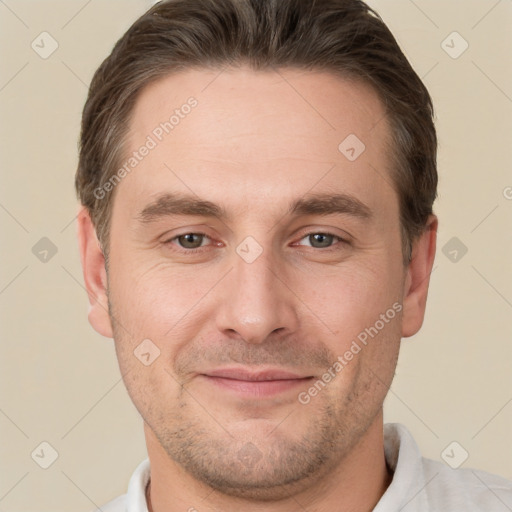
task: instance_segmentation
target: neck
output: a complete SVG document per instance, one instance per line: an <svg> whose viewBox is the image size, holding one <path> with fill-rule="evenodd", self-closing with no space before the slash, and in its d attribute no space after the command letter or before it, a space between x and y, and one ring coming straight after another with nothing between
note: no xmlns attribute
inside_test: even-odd
<svg viewBox="0 0 512 512"><path fill-rule="evenodd" d="M144 424L146 440L151 467L151 480L146 491L146 498L149 512L176 512L186 510L195 511L199 506L201 511L208 512L218 510L243 510L247 512L287 512L296 511L298 504L309 512L322 512L330 510L338 510L344 512L371 512L392 481L392 473L388 470L384 455L383 432L383 418L381 410L373 423L350 453L329 473L290 497L276 502L258 502L246 500L222 494L199 482L168 457L147 424Z"/></svg>

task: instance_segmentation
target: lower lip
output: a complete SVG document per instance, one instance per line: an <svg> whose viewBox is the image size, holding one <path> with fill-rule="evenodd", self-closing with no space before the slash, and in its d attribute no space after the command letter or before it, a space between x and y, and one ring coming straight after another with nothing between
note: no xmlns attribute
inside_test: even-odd
<svg viewBox="0 0 512 512"><path fill-rule="evenodd" d="M225 389L233 391L244 396L260 398L270 397L282 393L296 389L303 386L312 379L312 377L297 379L269 380L267 381L248 381L219 377L215 377L204 375L211 383Z"/></svg>

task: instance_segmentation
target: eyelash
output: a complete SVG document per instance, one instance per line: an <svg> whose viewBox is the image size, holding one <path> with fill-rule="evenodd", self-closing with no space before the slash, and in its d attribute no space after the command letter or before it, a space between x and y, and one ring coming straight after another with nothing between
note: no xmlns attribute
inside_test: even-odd
<svg viewBox="0 0 512 512"><path fill-rule="evenodd" d="M172 245L174 250L183 254L197 254L202 252L209 246L202 246L198 248L187 249L178 246L172 243L182 236L189 235L199 235L211 239L206 233L198 232L185 232L163 242L166 245ZM349 241L333 233L325 231L314 231L305 234L299 241L301 241L313 235L319 234L327 236L331 236L339 243L343 245L349 245ZM326 248L317 248L309 246L305 246L323 252L328 252L337 250L335 243L334 245Z"/></svg>

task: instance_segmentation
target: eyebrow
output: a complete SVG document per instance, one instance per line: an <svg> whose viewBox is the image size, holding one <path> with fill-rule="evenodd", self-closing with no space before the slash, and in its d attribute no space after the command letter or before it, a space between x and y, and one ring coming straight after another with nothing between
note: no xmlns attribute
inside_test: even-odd
<svg viewBox="0 0 512 512"><path fill-rule="evenodd" d="M187 194L177 193L165 193L143 208L136 218L143 224L148 224L169 216L198 216L215 218L225 221L231 217L222 206ZM310 194L291 203L286 214L293 216L320 215L325 216L339 214L343 214L364 220L370 219L373 214L372 210L365 204L355 197L349 194L331 193Z"/></svg>

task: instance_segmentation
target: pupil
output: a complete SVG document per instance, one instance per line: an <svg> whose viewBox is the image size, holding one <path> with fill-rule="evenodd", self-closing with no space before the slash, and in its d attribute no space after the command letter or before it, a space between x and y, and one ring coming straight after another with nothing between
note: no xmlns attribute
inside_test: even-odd
<svg viewBox="0 0 512 512"><path fill-rule="evenodd" d="M325 247L329 246L332 241L332 235L322 234L323 233L313 234L312 236L315 241L319 243L321 247Z"/></svg>
<svg viewBox="0 0 512 512"><path fill-rule="evenodd" d="M181 238L184 243L181 244L185 246L185 247L192 248L190 247L194 248L197 247L197 241L198 240L194 241L194 237L199 236L192 233L184 235Z"/></svg>

